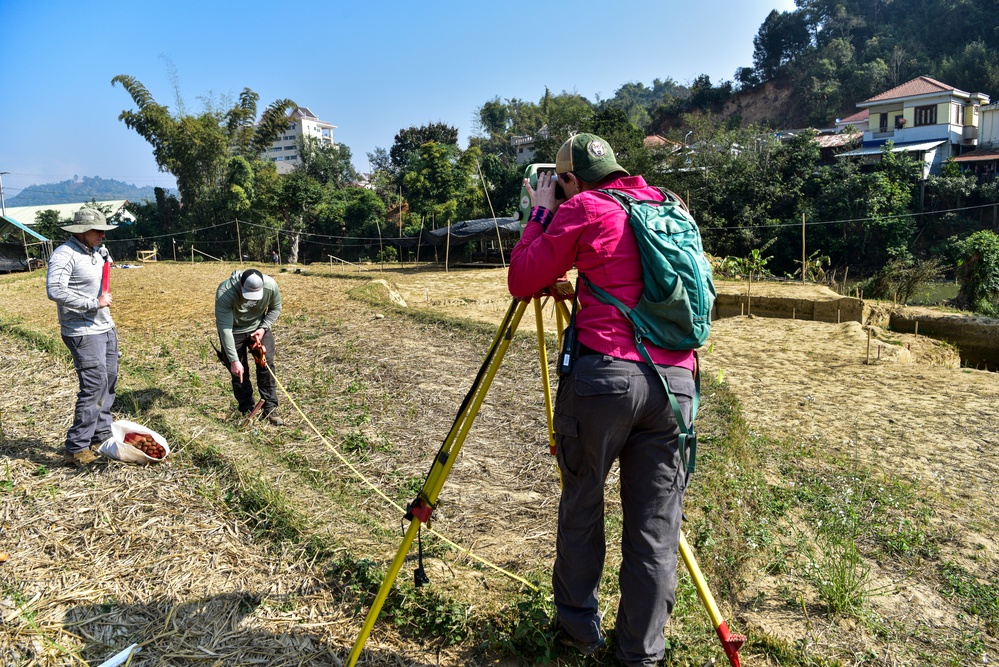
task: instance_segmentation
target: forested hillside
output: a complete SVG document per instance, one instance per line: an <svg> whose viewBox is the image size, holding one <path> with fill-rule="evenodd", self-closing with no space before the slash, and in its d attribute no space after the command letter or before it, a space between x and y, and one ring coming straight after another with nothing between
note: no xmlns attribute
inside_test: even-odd
<svg viewBox="0 0 999 667"><path fill-rule="evenodd" d="M26 186L17 196L6 199L6 205L12 207L84 202L94 200L117 200L126 199L133 202L155 201L154 187L140 187L118 180L84 176L60 182Z"/></svg>

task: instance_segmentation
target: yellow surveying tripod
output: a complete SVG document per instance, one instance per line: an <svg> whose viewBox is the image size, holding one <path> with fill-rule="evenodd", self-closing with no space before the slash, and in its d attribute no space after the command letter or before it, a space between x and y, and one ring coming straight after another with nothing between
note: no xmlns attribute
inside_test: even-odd
<svg viewBox="0 0 999 667"><path fill-rule="evenodd" d="M553 404L543 320L542 301L548 297L555 299L555 311L560 347L562 342L562 333L570 317L566 301L574 296L572 284L567 280L561 280L528 300L514 299L498 329L487 354L432 465L424 484L414 500L408 505L405 518L410 524L372 604L345 667L354 667L411 547L423 524L429 523L439 495L507 350L529 304L533 302L537 329L538 349L548 429L550 453L555 454L555 444L553 420ZM738 649L745 640L744 636L730 634L681 530L679 538L679 552L695 584L699 597L705 606L732 666L739 667ZM424 575L418 569L417 580L425 583Z"/></svg>

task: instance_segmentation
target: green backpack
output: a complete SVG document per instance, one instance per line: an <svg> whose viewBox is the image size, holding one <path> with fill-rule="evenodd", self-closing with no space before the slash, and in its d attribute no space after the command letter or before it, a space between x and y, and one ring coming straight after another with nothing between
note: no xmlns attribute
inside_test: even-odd
<svg viewBox="0 0 999 667"><path fill-rule="evenodd" d="M630 310L611 295L587 281L587 286L603 301L617 306L635 324L636 338L649 340L663 349L678 350L697 349L705 343L710 330L710 317L716 294L710 265L705 257L698 227L681 200L670 191L656 188L666 199L662 202L647 200L639 201L622 192L611 190L599 190L615 199L629 215L629 223L635 235L640 253L643 273L644 289L639 302Z"/></svg>
<svg viewBox="0 0 999 667"><path fill-rule="evenodd" d="M673 350L695 350L704 344L709 334L711 313L716 294L710 265L705 257L698 227L682 200L672 192L658 188L665 201L638 200L622 192L608 189L599 191L614 198L629 215L629 223L635 234L641 258L644 286L642 295L634 308L630 308L583 276L583 281L595 296L605 303L615 305L633 324L637 348L647 363L655 370L655 365L643 342L645 338L661 348ZM660 377L681 430L680 441L681 456L689 473L693 473L696 448L696 436L692 428L685 424L678 404L664 379ZM692 422L696 414L699 401L699 373L695 380L697 389L692 404Z"/></svg>

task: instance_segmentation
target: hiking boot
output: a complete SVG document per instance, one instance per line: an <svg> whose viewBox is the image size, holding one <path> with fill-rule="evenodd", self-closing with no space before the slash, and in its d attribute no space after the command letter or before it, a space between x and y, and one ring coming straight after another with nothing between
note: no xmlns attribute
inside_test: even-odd
<svg viewBox="0 0 999 667"><path fill-rule="evenodd" d="M592 655L606 646L606 640L601 636L593 641L582 641L573 637L559 625L556 623L556 634L558 639L561 644L575 650L585 656Z"/></svg>
<svg viewBox="0 0 999 667"><path fill-rule="evenodd" d="M88 448L75 453L64 452L64 460L67 465L71 465L80 468L85 468L91 463L95 461L98 457L92 449Z"/></svg>
<svg viewBox="0 0 999 667"><path fill-rule="evenodd" d="M284 422L281 418L277 413L276 409L271 411L266 415L265 419L271 424L275 426L283 426Z"/></svg>
<svg viewBox="0 0 999 667"><path fill-rule="evenodd" d="M606 646L606 642L603 636L592 642L584 642L571 637L567 633L561 632L559 638L560 644L574 649L584 656L590 656Z"/></svg>

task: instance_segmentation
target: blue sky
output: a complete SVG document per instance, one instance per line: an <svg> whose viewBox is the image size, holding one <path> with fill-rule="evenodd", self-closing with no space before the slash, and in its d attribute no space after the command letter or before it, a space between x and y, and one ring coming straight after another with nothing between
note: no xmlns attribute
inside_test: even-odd
<svg viewBox="0 0 999 667"><path fill-rule="evenodd" d="M234 102L245 86L260 94L259 112L276 99L289 98L337 126L336 141L351 148L356 169L368 171L367 154L377 147L390 148L399 129L439 121L458 127L462 148L473 131L476 109L493 97L538 101L546 90L575 92L591 100L612 97L621 84L671 78L683 84L704 73L715 83L733 79L737 67L752 65L752 40L770 10L793 11L793 0L704 0L684 3L643 0L612 3L581 0L572 3L384 2L321 3L231 2L176 0L169 3L133 1L0 0L0 24L4 33L0 114L0 170L6 198L14 197L23 186L67 180L76 175L118 179L136 185L175 186L173 177L157 170L149 144L117 119L122 110L134 108L130 96L110 80L119 73L137 77L159 102L176 109L178 91L188 113L201 111L206 100Z"/></svg>

